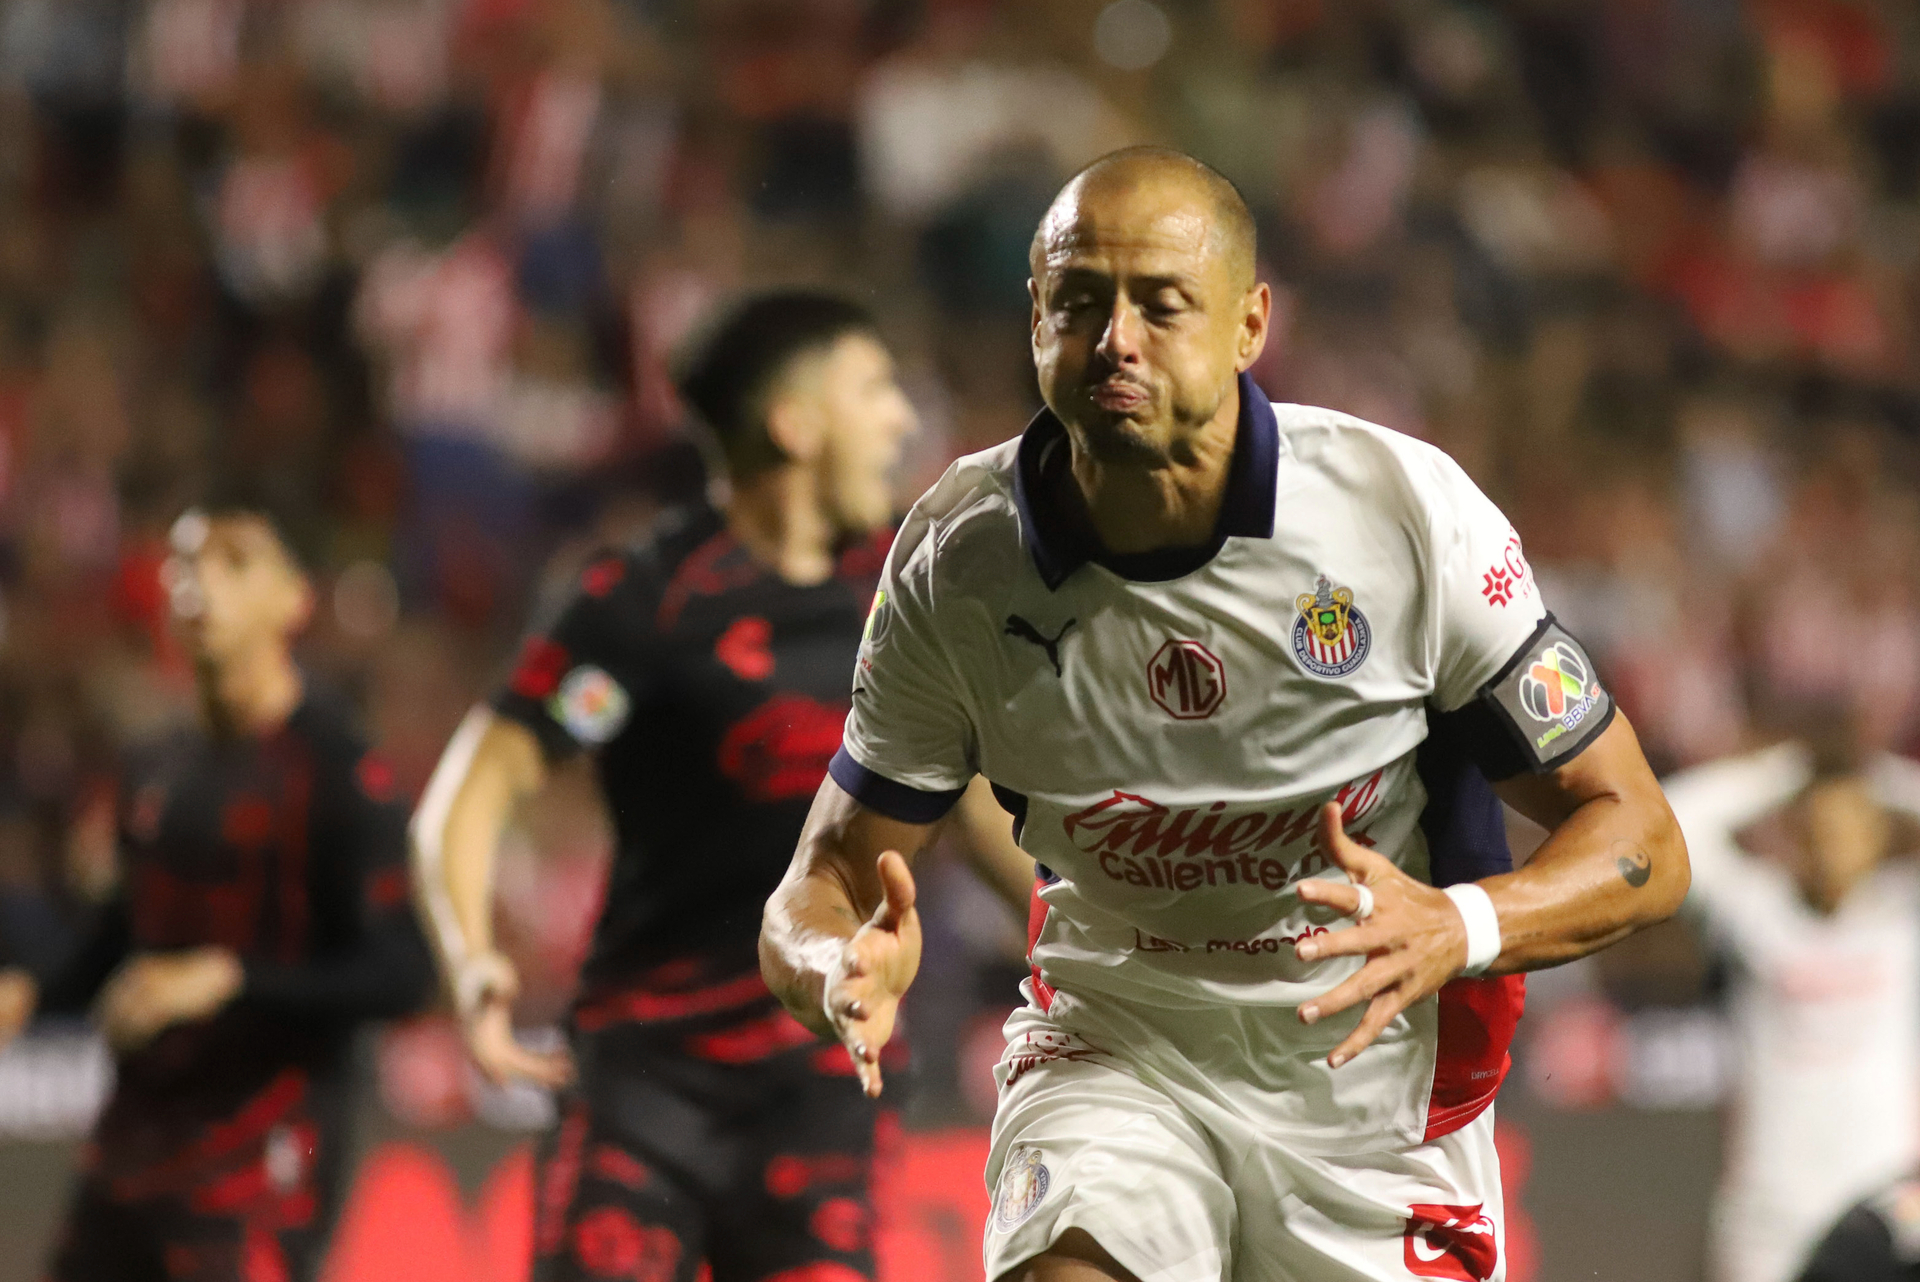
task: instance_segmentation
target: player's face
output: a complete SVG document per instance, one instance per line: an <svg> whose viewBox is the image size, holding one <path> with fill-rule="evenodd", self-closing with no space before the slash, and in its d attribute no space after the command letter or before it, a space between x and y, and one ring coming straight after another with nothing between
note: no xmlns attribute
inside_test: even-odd
<svg viewBox="0 0 1920 1282"><path fill-rule="evenodd" d="M1844 777L1811 787L1800 802L1806 838L1805 862L1800 874L1810 900L1823 911L1834 911L1857 883L1875 868L1887 852L1892 838L1891 821L1864 780Z"/></svg>
<svg viewBox="0 0 1920 1282"><path fill-rule="evenodd" d="M1100 459L1162 466L1179 452L1180 441L1219 414L1238 372L1251 365L1264 343L1269 294L1262 284L1249 287L1214 233L1210 203L1176 184L1148 180L1120 187L1092 188L1068 195L1049 217L1039 275L1032 283L1032 343L1042 396L1081 444Z"/></svg>
<svg viewBox="0 0 1920 1282"><path fill-rule="evenodd" d="M173 552L164 569L175 626L196 659L213 663L229 662L263 646L284 646L309 617L312 606L312 589L268 521L253 516L189 513L176 522L171 537Z"/></svg>
<svg viewBox="0 0 1920 1282"><path fill-rule="evenodd" d="M894 516L890 474L898 461L903 442L918 426L915 411L896 380L893 360L885 348L870 335L856 334L843 337L823 356L812 391L818 398L822 435L819 471L824 505L843 531L865 531L883 526Z"/></svg>

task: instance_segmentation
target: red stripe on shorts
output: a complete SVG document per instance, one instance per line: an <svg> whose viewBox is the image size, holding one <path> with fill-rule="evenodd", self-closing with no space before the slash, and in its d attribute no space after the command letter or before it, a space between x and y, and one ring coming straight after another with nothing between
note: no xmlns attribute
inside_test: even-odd
<svg viewBox="0 0 1920 1282"><path fill-rule="evenodd" d="M1043 979L1039 965L1033 959L1033 953L1046 922L1050 908L1040 897L1040 889L1044 883L1036 878L1030 898L1028 926L1028 957L1035 999L1043 1012L1050 1009L1055 990Z"/></svg>
<svg viewBox="0 0 1920 1282"><path fill-rule="evenodd" d="M1516 975L1454 980L1440 989L1436 1059L1424 1139L1428 1142L1462 1128L1491 1105L1511 1065L1509 1050L1525 1001L1524 976Z"/></svg>

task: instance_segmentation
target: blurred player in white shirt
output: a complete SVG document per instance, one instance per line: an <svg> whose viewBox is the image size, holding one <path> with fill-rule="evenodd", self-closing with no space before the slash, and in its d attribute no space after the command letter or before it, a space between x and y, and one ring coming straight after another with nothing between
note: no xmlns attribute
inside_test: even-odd
<svg viewBox="0 0 1920 1282"><path fill-rule="evenodd" d="M1687 771L1667 781L1667 792L1686 838L1695 875L1689 901L1732 964L1732 1015L1740 1057L1730 1136L1713 1218L1711 1250L1717 1282L1786 1282L1796 1276L1823 1232L1849 1206L1920 1160L1920 868L1894 854L1912 852L1920 806L1920 765L1890 754L1872 756L1792 742Z"/></svg>
<svg viewBox="0 0 1920 1282"><path fill-rule="evenodd" d="M1271 295L1255 278L1253 221L1232 185L1191 158L1156 148L1107 156L1067 184L1033 244L1033 350L1047 407L1019 439L959 461L916 506L893 547L863 642L845 736L760 936L763 973L797 1018L846 1042L870 1090L921 947L908 862L976 772L989 778L1037 864L1028 1004L1011 1016L988 1176L997 1193L985 1245L987 1277L1005 1282L1233 1282L1505 1278L1504 1225L1491 1107L1522 994L1520 972L1582 956L1674 911L1687 885L1685 849L1637 743L1578 645L1547 614L1510 526L1453 462L1434 448L1328 410L1272 405L1245 374L1264 346ZM1505 800L1552 831L1527 868L1512 870L1491 778Z"/></svg>

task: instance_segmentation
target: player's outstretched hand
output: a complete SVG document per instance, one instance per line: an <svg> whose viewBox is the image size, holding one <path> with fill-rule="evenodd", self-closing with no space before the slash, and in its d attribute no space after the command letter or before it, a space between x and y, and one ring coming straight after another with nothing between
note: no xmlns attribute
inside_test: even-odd
<svg viewBox="0 0 1920 1282"><path fill-rule="evenodd" d="M884 896L872 916L847 942L825 988L824 1003L827 1014L853 1062L865 1092L877 1098L883 1089L879 1054L892 1035L900 1001L917 972L922 946L921 927L915 904L915 885L904 857L892 850L880 855L877 866Z"/></svg>
<svg viewBox="0 0 1920 1282"><path fill-rule="evenodd" d="M1456 976L1466 963L1466 931L1458 910L1444 892L1409 877L1389 860L1349 839L1342 826L1340 808L1330 802L1322 811L1321 838L1330 857L1348 874L1351 884L1311 878L1298 884L1299 898L1352 916L1362 904L1356 885L1365 885L1374 897L1372 914L1347 929L1313 936L1296 945L1296 956L1305 961L1361 954L1369 959L1359 971L1324 995L1300 1006L1299 1017L1308 1024L1366 1001L1367 1009L1356 1029L1329 1054L1328 1063L1336 1069L1374 1041L1394 1017Z"/></svg>
<svg viewBox="0 0 1920 1282"><path fill-rule="evenodd" d="M209 1019L238 994L245 980L244 968L237 956L227 949L209 946L185 951L138 954L123 963L109 980L96 1003L96 1014L110 1045L124 1054L138 1049L171 1025Z"/></svg>
<svg viewBox="0 0 1920 1282"><path fill-rule="evenodd" d="M512 1015L512 1003L517 991L517 978L508 967L502 974L502 980L485 992L461 1020L463 1038L471 1058L484 1076L498 1087L522 1080L552 1090L571 1084L575 1070L572 1057L564 1047L541 1051L523 1046L515 1036Z"/></svg>

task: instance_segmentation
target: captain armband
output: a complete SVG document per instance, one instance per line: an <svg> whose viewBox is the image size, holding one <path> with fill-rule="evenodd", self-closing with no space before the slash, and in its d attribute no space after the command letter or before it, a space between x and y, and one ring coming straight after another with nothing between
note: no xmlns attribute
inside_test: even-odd
<svg viewBox="0 0 1920 1282"><path fill-rule="evenodd" d="M1457 715L1472 726L1466 736L1474 759L1489 779L1499 780L1525 773L1546 774L1578 755L1608 727L1617 711L1613 699L1596 678L1594 664L1584 647L1548 614L1526 643Z"/></svg>

